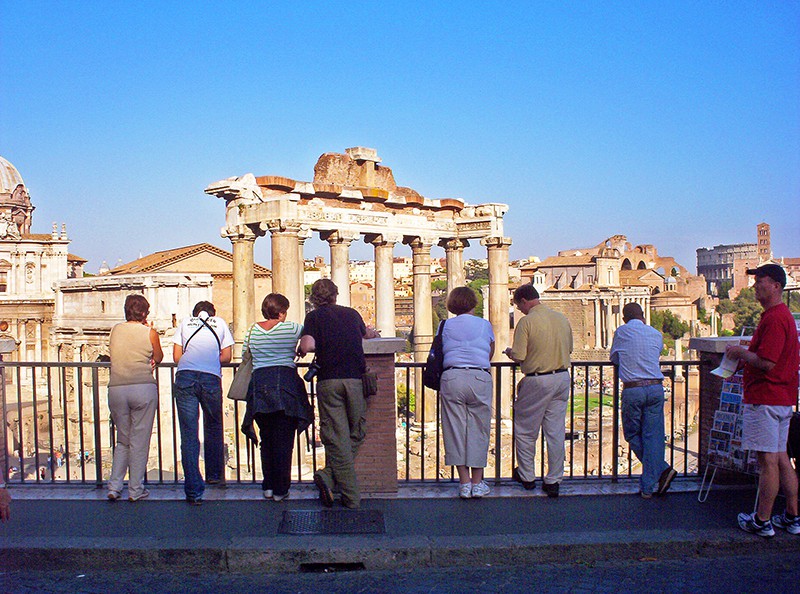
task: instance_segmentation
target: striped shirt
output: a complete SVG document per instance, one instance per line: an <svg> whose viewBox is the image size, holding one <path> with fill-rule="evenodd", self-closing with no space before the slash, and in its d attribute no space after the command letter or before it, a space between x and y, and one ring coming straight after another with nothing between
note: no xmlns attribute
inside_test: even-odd
<svg viewBox="0 0 800 594"><path fill-rule="evenodd" d="M294 361L297 342L303 330L303 326L295 322L284 321L279 323L269 330L265 330L257 324L252 325L244 341L244 349L249 348L252 354L254 369L273 366L297 367Z"/></svg>

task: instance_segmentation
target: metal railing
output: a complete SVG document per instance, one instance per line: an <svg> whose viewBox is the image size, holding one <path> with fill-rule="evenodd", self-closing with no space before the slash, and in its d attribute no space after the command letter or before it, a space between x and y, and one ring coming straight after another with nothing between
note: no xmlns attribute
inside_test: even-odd
<svg viewBox="0 0 800 594"><path fill-rule="evenodd" d="M622 435L621 412L621 387L614 366L608 361L574 361L571 366L571 388L565 423L565 479L598 479L614 481L640 474L639 462L631 453ZM421 394L414 392L412 386L422 386L414 378L425 365L421 363L398 363L396 367L402 373L398 388L399 403L398 412L405 444L399 450L404 456L398 470L400 479L407 481L451 481L455 479L453 468L445 465L438 393L421 387ZM665 442L668 462L675 467L681 477L697 475L699 441L697 431L700 412L700 361L660 361L665 378ZM493 363L494 411L488 464L484 475L496 482L510 477L515 464L515 444L513 403L518 382L522 376L517 365L510 363ZM544 475L546 455L544 439L537 440L536 461L539 476ZM435 399L435 405L429 405L429 399Z"/></svg>
<svg viewBox="0 0 800 594"><path fill-rule="evenodd" d="M101 486L110 473L114 429L107 406L108 363L68 363L2 362L0 368L3 425L6 429L7 469L3 469L10 484L92 484ZM621 434L620 386L610 362L576 362L572 363L570 400L566 420L566 479L616 479L638 475L638 466ZM454 472L444 461L438 393L421 387L418 377L424 364L397 362L395 369L398 399L397 438L399 455L398 480L408 482L454 481ZM696 420L699 416L699 361L662 361L666 390L666 440L668 460L682 476L697 474ZM162 364L155 369L159 388L158 411L154 425L147 479L150 484L175 484L182 481L178 420L171 389L176 369L174 364ZM517 382L521 377L518 367L510 363L493 363L495 405L486 478L496 482L509 478L515 465L513 405ZM262 478L259 451L240 432L245 403L225 401L226 472L228 483L259 484ZM296 440L293 481L311 481L316 468L325 462L315 423ZM537 443L537 465L544 469L545 447L541 438ZM223 386L228 386L236 365L226 365L223 370ZM314 404L315 386L312 382L310 393Z"/></svg>

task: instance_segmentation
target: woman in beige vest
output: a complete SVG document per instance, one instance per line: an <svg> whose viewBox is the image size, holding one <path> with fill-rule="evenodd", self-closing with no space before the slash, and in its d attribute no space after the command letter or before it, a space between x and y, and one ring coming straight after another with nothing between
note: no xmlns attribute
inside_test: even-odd
<svg viewBox="0 0 800 594"><path fill-rule="evenodd" d="M156 380L153 375L154 366L162 361L163 354L157 332L146 324L150 305L142 295L135 294L127 296L124 307L126 322L115 325L110 334L110 351L111 363L108 395L110 412L116 431L116 437L111 474L108 485L108 500L117 501L121 496L125 474L129 471L129 501L137 501L150 495L143 485L149 453L149 448L158 396Z"/></svg>

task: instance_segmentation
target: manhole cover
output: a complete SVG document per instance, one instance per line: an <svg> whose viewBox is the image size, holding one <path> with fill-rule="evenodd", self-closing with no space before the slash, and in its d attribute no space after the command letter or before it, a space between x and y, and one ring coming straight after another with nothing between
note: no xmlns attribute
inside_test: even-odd
<svg viewBox="0 0 800 594"><path fill-rule="evenodd" d="M293 510L284 512L282 520L278 530L278 534L381 534L385 533L383 514L381 510Z"/></svg>

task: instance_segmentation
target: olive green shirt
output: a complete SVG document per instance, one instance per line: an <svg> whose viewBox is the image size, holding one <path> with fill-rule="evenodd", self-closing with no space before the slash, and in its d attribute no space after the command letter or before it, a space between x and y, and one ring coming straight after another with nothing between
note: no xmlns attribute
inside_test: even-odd
<svg viewBox="0 0 800 594"><path fill-rule="evenodd" d="M511 356L516 361L520 361L521 371L526 374L533 373L541 373L570 368L570 355L573 349L573 342L571 326L564 315L549 308L540 303L532 308L519 322L515 328Z"/></svg>

